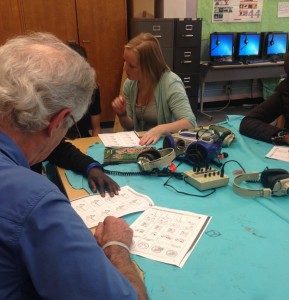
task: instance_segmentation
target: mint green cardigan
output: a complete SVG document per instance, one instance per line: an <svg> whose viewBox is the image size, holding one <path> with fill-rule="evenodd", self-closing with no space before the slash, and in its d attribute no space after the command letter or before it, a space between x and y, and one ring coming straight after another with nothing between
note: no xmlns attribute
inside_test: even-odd
<svg viewBox="0 0 289 300"><path fill-rule="evenodd" d="M174 73L170 71L165 71L161 77L155 89L154 94L156 102L157 112L157 124L164 124L173 122L179 120L184 119L188 120L195 128L197 126L196 119L192 111L184 86L182 81L179 76ZM123 89L123 95L127 100L127 106L126 108L128 116L132 118L134 123L134 130L138 131L141 130L139 121L136 116L136 104L138 88L138 81L126 79Z"/></svg>

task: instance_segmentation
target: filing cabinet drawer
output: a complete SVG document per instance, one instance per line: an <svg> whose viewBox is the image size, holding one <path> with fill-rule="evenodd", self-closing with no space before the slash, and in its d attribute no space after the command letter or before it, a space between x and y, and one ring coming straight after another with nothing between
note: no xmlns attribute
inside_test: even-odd
<svg viewBox="0 0 289 300"><path fill-rule="evenodd" d="M200 48L176 48L175 51L174 67L174 71L177 73L195 73L199 72L200 64Z"/></svg>
<svg viewBox="0 0 289 300"><path fill-rule="evenodd" d="M154 35L158 40L162 48L173 48L174 44L174 19L132 19L130 25L130 38L131 38L143 32L148 32Z"/></svg>
<svg viewBox="0 0 289 300"><path fill-rule="evenodd" d="M198 73L196 74L178 74L178 76L182 79L188 98L194 97L198 97L199 83L200 78Z"/></svg>
<svg viewBox="0 0 289 300"><path fill-rule="evenodd" d="M176 48L177 47L200 47L201 45L202 22L201 20L182 19L176 21L175 43Z"/></svg>

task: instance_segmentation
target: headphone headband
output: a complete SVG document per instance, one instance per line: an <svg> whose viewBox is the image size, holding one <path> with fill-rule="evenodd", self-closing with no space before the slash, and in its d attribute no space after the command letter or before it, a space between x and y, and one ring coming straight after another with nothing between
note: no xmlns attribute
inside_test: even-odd
<svg viewBox="0 0 289 300"><path fill-rule="evenodd" d="M150 171L156 168L158 168L162 166L166 166L170 164L175 158L176 157L175 150L172 148L164 148L166 149L154 150L155 151L148 150L143 152L139 154L137 163L138 163L142 170L146 171ZM154 154L157 153L157 155ZM145 155L148 154L150 155Z"/></svg>
<svg viewBox="0 0 289 300"><path fill-rule="evenodd" d="M261 189L250 189L243 187L239 186L238 184L245 181L251 181L260 182L260 173L261 175L261 183L264 185L262 182L262 174L268 173L268 170L261 172L253 172L253 173L237 175L233 181L233 191L237 194L244 197L264 197L268 198L272 196L281 196L289 194L289 174L284 174L275 175L273 172L271 177L270 174L267 178L270 182L272 188L268 188L265 184L265 188Z"/></svg>

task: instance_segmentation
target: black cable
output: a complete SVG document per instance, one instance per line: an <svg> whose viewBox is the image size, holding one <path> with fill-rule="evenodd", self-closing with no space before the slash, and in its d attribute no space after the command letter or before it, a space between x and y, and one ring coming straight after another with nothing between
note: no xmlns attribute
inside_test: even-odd
<svg viewBox="0 0 289 300"><path fill-rule="evenodd" d="M215 194L216 189L215 188L211 189L212 191L205 195L201 195L193 194L177 190L177 189L172 186L173 185L168 184L169 180L174 176L172 176L167 179L167 180L163 185L166 187L172 188L174 191L180 194L187 195L187 196L202 197L206 197L212 195L214 192ZM183 178L184 182L188 184L190 184L184 179L186 178ZM177 178L180 179L182 178Z"/></svg>
<svg viewBox="0 0 289 300"><path fill-rule="evenodd" d="M220 176L223 177L224 175L224 169L226 164L230 162L234 162L238 164L244 173L246 173L245 169L243 167L238 161L234 160L230 160L226 161L223 165L221 169Z"/></svg>
<svg viewBox="0 0 289 300"><path fill-rule="evenodd" d="M165 168L161 170L157 169L154 169L150 171L129 172L110 170L104 169L104 173L105 173L109 175L130 176L141 176L139 175L148 176L166 177L169 176L178 178L182 178L183 177L182 173L176 172L172 172L167 168Z"/></svg>

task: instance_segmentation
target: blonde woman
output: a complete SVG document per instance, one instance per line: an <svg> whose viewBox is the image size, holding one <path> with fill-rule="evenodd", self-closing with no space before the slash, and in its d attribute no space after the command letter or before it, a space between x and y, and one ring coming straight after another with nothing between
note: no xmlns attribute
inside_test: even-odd
<svg viewBox="0 0 289 300"><path fill-rule="evenodd" d="M188 129L196 127L196 119L193 113L182 81L179 76L172 72L166 64L158 41L151 33L142 33L131 40L124 47L124 70L127 76L123 89L123 94L113 100L112 106L119 118L122 127L126 130L146 131L140 141L140 145L144 145L155 144L159 139L164 134L186 128Z"/></svg>

